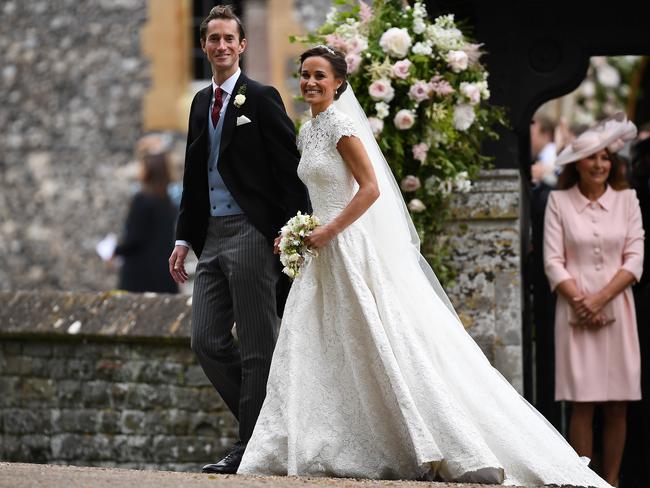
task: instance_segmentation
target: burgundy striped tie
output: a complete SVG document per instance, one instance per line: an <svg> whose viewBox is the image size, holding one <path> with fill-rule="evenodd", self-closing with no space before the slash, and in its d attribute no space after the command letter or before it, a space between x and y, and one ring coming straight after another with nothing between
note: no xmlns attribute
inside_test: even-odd
<svg viewBox="0 0 650 488"><path fill-rule="evenodd" d="M213 125L216 129L217 124L218 124L223 103L223 97L222 99L223 91L221 88L217 88L215 95L215 99L214 104L212 108L211 117Z"/></svg>

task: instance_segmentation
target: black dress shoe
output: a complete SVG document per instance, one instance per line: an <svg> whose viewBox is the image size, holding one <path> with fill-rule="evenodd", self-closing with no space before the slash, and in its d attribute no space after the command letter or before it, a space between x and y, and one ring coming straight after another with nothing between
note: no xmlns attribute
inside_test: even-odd
<svg viewBox="0 0 650 488"><path fill-rule="evenodd" d="M203 466L202 473L219 474L236 474L238 468L241 462L246 446L243 444L237 443L223 459L216 463Z"/></svg>

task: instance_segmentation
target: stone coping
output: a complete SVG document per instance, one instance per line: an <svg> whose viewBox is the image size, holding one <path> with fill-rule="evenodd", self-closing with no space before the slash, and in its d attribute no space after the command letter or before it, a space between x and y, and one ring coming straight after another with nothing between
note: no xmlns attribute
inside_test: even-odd
<svg viewBox="0 0 650 488"><path fill-rule="evenodd" d="M23 338L44 335L51 339L72 340L87 339L121 341L188 342L190 337L191 296L148 293L130 293L119 291L93 292L15 291L11 292L0 292L0 338Z"/></svg>

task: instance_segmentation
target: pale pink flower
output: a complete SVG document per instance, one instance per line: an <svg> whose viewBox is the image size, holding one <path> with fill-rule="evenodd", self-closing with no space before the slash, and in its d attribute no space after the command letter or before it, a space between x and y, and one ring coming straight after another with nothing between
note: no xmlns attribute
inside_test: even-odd
<svg viewBox="0 0 650 488"><path fill-rule="evenodd" d="M421 200L417 199L412 199L407 206L410 211L414 213L419 213L423 211L427 208Z"/></svg>
<svg viewBox="0 0 650 488"><path fill-rule="evenodd" d="M398 111L394 118L393 122L397 129L402 130L408 130L414 125L416 117L414 111L403 109Z"/></svg>
<svg viewBox="0 0 650 488"><path fill-rule="evenodd" d="M423 163L426 159L429 148L428 144L422 142L417 144L412 147L413 158Z"/></svg>
<svg viewBox="0 0 650 488"><path fill-rule="evenodd" d="M327 45L344 53L347 53L350 49L348 42L337 34L330 34L325 37Z"/></svg>
<svg viewBox="0 0 650 488"><path fill-rule="evenodd" d="M455 91L451 84L440 75L436 75L431 79L430 84L431 89L434 93L440 97L447 96Z"/></svg>
<svg viewBox="0 0 650 488"><path fill-rule="evenodd" d="M389 80L385 79L381 79L373 82L369 87L369 95L376 101L380 101L389 102L393 99L395 92Z"/></svg>
<svg viewBox="0 0 650 488"><path fill-rule="evenodd" d="M468 43L462 47L462 51L463 51L467 54L469 64L472 65L477 64L482 54L481 50L482 44Z"/></svg>
<svg viewBox="0 0 650 488"><path fill-rule="evenodd" d="M347 41L348 52L352 52L358 54L364 51L368 48L368 42L364 37L360 36L356 36Z"/></svg>
<svg viewBox="0 0 650 488"><path fill-rule="evenodd" d="M402 181L400 185L401 189L405 192L413 192L421 188L421 183L418 177L411 175L407 175Z"/></svg>
<svg viewBox="0 0 650 488"><path fill-rule="evenodd" d="M380 135L383 130L384 126L384 121L376 117L369 117L368 120L369 122L374 135L377 137Z"/></svg>
<svg viewBox="0 0 650 488"><path fill-rule="evenodd" d="M427 83L418 79L410 88L408 93L409 98L417 103L419 103L430 98L431 92L432 91L431 86Z"/></svg>
<svg viewBox="0 0 650 488"><path fill-rule="evenodd" d="M370 5L361 0L359 1L360 5L360 8L359 15L362 23L367 23L372 17L373 13L371 8Z"/></svg>
<svg viewBox="0 0 650 488"><path fill-rule="evenodd" d="M460 91L463 95L469 99L470 104L475 105L479 103L481 99L481 87L474 83L462 82L460 85Z"/></svg>
<svg viewBox="0 0 650 488"><path fill-rule="evenodd" d="M447 53L446 61L454 73L459 73L467 69L469 60L468 55L463 51L456 50L452 50Z"/></svg>
<svg viewBox="0 0 650 488"><path fill-rule="evenodd" d="M471 126L475 119L476 114L475 114L473 106L466 104L457 104L454 110L453 120L454 126L457 130L461 131L465 131Z"/></svg>
<svg viewBox="0 0 650 488"><path fill-rule="evenodd" d="M347 73L351 74L357 71L361 62L361 58L358 54L354 52L349 52L345 57L347 65Z"/></svg>
<svg viewBox="0 0 650 488"><path fill-rule="evenodd" d="M410 68L412 64L410 60L406 59L398 61L393 65L392 69L392 73L394 77L402 79L406 79L408 76Z"/></svg>

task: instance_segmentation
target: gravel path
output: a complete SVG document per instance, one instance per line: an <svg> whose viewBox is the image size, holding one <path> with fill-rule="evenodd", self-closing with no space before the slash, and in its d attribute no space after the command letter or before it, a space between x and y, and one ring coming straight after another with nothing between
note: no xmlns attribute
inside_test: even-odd
<svg viewBox="0 0 650 488"><path fill-rule="evenodd" d="M222 476L193 473L182 473L163 471L149 471L80 467L34 464L8 463L0 463L0 488L216 488L272 488L276 487L299 488L317 487L324 488L474 488L485 487L489 485L465 484L431 483L408 481L380 481L322 478L276 477L259 477L228 475Z"/></svg>

